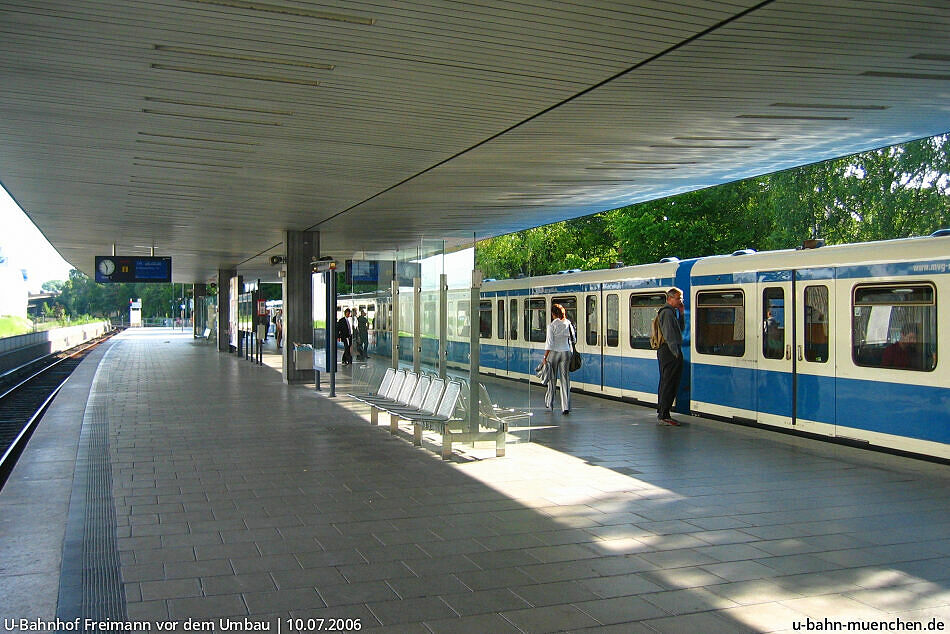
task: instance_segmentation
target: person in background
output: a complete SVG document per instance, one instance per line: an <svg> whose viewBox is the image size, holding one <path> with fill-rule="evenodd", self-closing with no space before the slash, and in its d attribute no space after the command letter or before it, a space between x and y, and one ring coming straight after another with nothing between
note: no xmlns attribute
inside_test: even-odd
<svg viewBox="0 0 950 634"><path fill-rule="evenodd" d="M569 414L570 408L570 377L569 366L572 355L571 339L575 336L573 324L566 318L566 314L562 305L554 303L551 309L552 321L548 324L545 346L545 351L542 364L548 364L549 377L545 398L545 406L549 409L553 409L555 385L560 384L561 409L563 414Z"/></svg>
<svg viewBox="0 0 950 634"><path fill-rule="evenodd" d="M342 365L345 366L352 363L352 355L351 350L353 330L351 324L351 309L345 308L343 317L338 320L336 330L337 339L342 342L343 346Z"/></svg>
<svg viewBox="0 0 950 634"><path fill-rule="evenodd" d="M368 320L365 309L361 307L359 310L359 315L357 319L357 342L358 360L366 360L368 357Z"/></svg>
<svg viewBox="0 0 950 634"><path fill-rule="evenodd" d="M882 357L882 366L903 369L920 369L920 352L918 348L918 334L916 324L908 323L902 327L900 338L897 342L892 343L884 349Z"/></svg>
<svg viewBox="0 0 950 634"><path fill-rule="evenodd" d="M274 316L274 336L277 348L280 349L282 345L283 334L282 319L282 309L277 309Z"/></svg>
<svg viewBox="0 0 950 634"><path fill-rule="evenodd" d="M666 302L658 311L659 327L665 342L657 350L659 368L658 403L657 407L659 424L665 425L678 426L679 422L672 418L670 413L679 385L684 363L681 347L683 337L685 308L682 297L682 292L679 288L673 287L666 292Z"/></svg>

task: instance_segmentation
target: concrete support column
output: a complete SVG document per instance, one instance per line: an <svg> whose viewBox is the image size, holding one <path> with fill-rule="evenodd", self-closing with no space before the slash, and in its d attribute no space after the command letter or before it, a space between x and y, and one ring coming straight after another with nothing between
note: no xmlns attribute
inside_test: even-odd
<svg viewBox="0 0 950 634"><path fill-rule="evenodd" d="M194 283L192 286L192 292L191 297L193 305L192 313L193 337L196 338L200 336L201 332L199 328L199 321L197 313L199 309L199 304L201 310L205 311L201 321L203 322L206 317L205 304L204 301L207 294L207 288L206 284L200 283Z"/></svg>
<svg viewBox="0 0 950 634"><path fill-rule="evenodd" d="M319 255L319 232L284 231L284 243L286 250L286 273L282 287L283 311L283 378L285 383L302 383L314 381L314 370L297 370L294 364L293 343L313 344L311 261Z"/></svg>
<svg viewBox="0 0 950 634"><path fill-rule="evenodd" d="M217 341L219 351L229 352L229 332L228 334L230 315L230 279L238 274L235 269L219 269L217 278L218 298Z"/></svg>

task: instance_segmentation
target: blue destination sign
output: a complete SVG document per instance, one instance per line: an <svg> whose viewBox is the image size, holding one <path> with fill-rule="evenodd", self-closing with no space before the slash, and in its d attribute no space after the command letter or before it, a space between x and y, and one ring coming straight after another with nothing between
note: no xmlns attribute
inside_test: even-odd
<svg viewBox="0 0 950 634"><path fill-rule="evenodd" d="M171 257L140 256L95 256L95 282L100 283L171 283Z"/></svg>

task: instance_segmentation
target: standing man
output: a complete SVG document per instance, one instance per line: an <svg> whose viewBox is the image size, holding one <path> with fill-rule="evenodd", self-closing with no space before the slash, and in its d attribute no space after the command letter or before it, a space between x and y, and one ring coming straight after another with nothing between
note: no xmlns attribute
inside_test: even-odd
<svg viewBox="0 0 950 634"><path fill-rule="evenodd" d="M352 331L350 318L351 310L347 307L344 311L344 316L339 319L337 323L337 337L343 344L342 366L346 366L352 363L352 359L351 348L353 331Z"/></svg>
<svg viewBox="0 0 950 634"><path fill-rule="evenodd" d="M357 319L358 347L358 360L366 360L368 357L368 320L365 309L361 307L359 310L359 315Z"/></svg>
<svg viewBox="0 0 950 634"><path fill-rule="evenodd" d="M678 389L683 369L683 359L681 345L683 340L682 335L685 325L685 308L682 297L682 292L679 288L673 287L666 292L666 303L658 310L659 325L664 341L657 350L659 369L658 402L657 410L659 424L676 426L680 423L671 417L670 411Z"/></svg>

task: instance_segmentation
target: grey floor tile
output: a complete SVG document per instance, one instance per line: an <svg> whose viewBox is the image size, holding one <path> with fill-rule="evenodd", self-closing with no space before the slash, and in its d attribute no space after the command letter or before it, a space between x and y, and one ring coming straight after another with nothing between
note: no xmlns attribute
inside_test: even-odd
<svg viewBox="0 0 950 634"><path fill-rule="evenodd" d="M202 596L201 585L198 579L194 578L183 579L156 581L147 581L140 584L143 601L147 601Z"/></svg>
<svg viewBox="0 0 950 634"><path fill-rule="evenodd" d="M468 616L438 620L428 620L425 624L434 634L482 634L489 632L502 634L506 633L517 634L523 631L498 614L480 614L475 616Z"/></svg>
<svg viewBox="0 0 950 634"><path fill-rule="evenodd" d="M197 620L224 617L244 616L248 614L244 601L240 595L224 595L220 596L187 598L167 600L169 617L173 619L192 619Z"/></svg>
<svg viewBox="0 0 950 634"><path fill-rule="evenodd" d="M687 632L702 632L706 634L734 634L755 633L756 629L726 616L722 616L709 612L705 612L649 620L644 623L662 634L681 634Z"/></svg>
<svg viewBox="0 0 950 634"><path fill-rule="evenodd" d="M440 597L419 597L394 601L374 602L368 602L367 606L384 626L414 622L445 619L459 616Z"/></svg>
<svg viewBox="0 0 950 634"><path fill-rule="evenodd" d="M318 609L326 607L326 603L314 588L291 588L277 591L261 592L244 592L243 596L249 612L253 614L271 611L287 611L305 609Z"/></svg>
<svg viewBox="0 0 950 634"><path fill-rule="evenodd" d="M508 589L489 590L442 595L443 600L451 606L454 611L463 616L493 613L532 607L529 603Z"/></svg>
<svg viewBox="0 0 950 634"><path fill-rule="evenodd" d="M201 586L204 594L209 596L225 594L235 594L249 592L264 592L278 590L270 574L264 573L252 573L248 574L226 575L206 577L201 579Z"/></svg>
<svg viewBox="0 0 950 634"><path fill-rule="evenodd" d="M601 625L598 621L578 608L570 605L552 606L502 612L502 616L525 632L552 632L591 627Z"/></svg>
<svg viewBox="0 0 950 634"><path fill-rule="evenodd" d="M550 606L550 605L574 603L599 599L596 594L580 582L574 581L562 581L553 583L511 587L510 590L525 600L533 607Z"/></svg>
<svg viewBox="0 0 950 634"><path fill-rule="evenodd" d="M393 588L401 599L431 596L444 596L456 592L465 592L470 590L456 576L448 574L422 577L401 577L387 580L388 585Z"/></svg>
<svg viewBox="0 0 950 634"><path fill-rule="evenodd" d="M685 589L645 594L640 595L641 598L660 608L668 614L673 615L707 611L738 606L736 602L719 595L715 594L704 588Z"/></svg>
<svg viewBox="0 0 950 634"><path fill-rule="evenodd" d="M396 592L384 581L372 581L349 584L335 584L316 588L328 607L395 600L399 598Z"/></svg>

